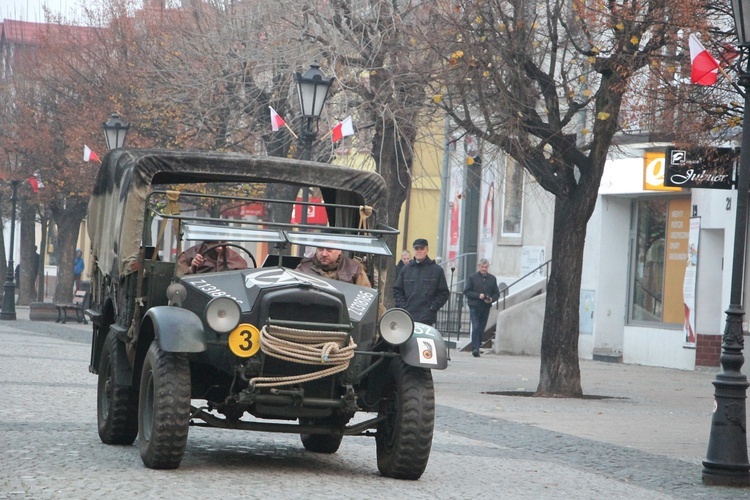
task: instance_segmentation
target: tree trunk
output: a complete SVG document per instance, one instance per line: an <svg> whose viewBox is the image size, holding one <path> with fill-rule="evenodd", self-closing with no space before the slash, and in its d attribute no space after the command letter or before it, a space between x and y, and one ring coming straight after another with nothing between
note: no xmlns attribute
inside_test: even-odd
<svg viewBox="0 0 750 500"><path fill-rule="evenodd" d="M57 281L53 299L54 302L71 302L73 297L73 272L75 253L81 222L87 211L87 200L79 199L67 199L64 208L54 205L51 209L58 231L58 258Z"/></svg>
<svg viewBox="0 0 750 500"><path fill-rule="evenodd" d="M412 150L416 135L416 129L412 127L403 127L397 132L394 124L389 121L379 121L383 126L378 125L373 140L372 152L377 164L379 174L383 177L388 188L387 206L380 208L379 221L394 227L398 226L401 209L408 191L411 187L411 169L413 161ZM396 258L391 258L389 264L383 291L385 295L384 302L386 307L393 307L393 292ZM397 242L397 236L386 236L385 240L394 255L400 255L396 248Z"/></svg>
<svg viewBox="0 0 750 500"><path fill-rule="evenodd" d="M20 202L20 235L19 239L20 249L20 273L19 277L20 283L16 283L19 289L18 305L29 305L31 301L36 300L36 288L35 259L36 249L35 234L36 212L35 207L25 202Z"/></svg>
<svg viewBox="0 0 750 500"><path fill-rule="evenodd" d="M36 301L43 302L45 297L46 289L46 285L45 262L47 254L48 219L43 212L40 216L41 232L41 238L39 246L39 251L40 257L38 278L37 295Z"/></svg>
<svg viewBox="0 0 750 500"><path fill-rule="evenodd" d="M575 198L564 198L557 196L555 205L551 269L547 289L545 314L542 338L540 378L536 396L580 397L582 393L578 351L580 290L584 246L588 217L582 217L580 211L580 201Z"/></svg>

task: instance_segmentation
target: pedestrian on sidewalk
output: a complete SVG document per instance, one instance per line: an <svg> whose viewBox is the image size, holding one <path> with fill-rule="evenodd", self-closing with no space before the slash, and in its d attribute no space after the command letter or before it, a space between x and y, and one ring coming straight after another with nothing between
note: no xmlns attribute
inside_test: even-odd
<svg viewBox="0 0 750 500"><path fill-rule="evenodd" d="M401 255L401 258L397 264L395 270L395 274L394 285L398 278L400 272L406 264L407 266L411 260L411 254L408 250L404 250Z"/></svg>
<svg viewBox="0 0 750 500"><path fill-rule="evenodd" d="M74 272L75 289L76 291L80 290L81 284L81 278L85 265L84 260L82 256L82 252L81 248L76 250L74 265L73 274Z"/></svg>
<svg viewBox="0 0 750 500"><path fill-rule="evenodd" d="M487 259L481 259L478 263L477 267L478 271L468 277L464 292L469 306L471 323L472 353L474 357L480 357L480 349L488 318L492 303L498 300L500 295L496 277L488 272L489 268L489 263Z"/></svg>
<svg viewBox="0 0 750 500"><path fill-rule="evenodd" d="M393 290L394 294L395 305L408 311L414 321L433 326L437 319L437 312L448 300L450 293L444 273L441 267L428 256L428 243L426 239L420 238L413 241L414 257L399 273Z"/></svg>

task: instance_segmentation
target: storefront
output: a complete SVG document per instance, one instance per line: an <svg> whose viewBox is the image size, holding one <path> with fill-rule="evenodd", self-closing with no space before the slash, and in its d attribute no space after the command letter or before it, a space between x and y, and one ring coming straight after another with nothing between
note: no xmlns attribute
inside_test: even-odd
<svg viewBox="0 0 750 500"><path fill-rule="evenodd" d="M650 143L622 150L607 163L596 210L589 223L584 260L582 295L592 304L590 333L582 329L579 345L580 355L587 358L601 356L629 363L687 369L694 369L696 365L717 366L724 319L723 310L728 306L735 194L732 190L685 188L664 186L667 146Z"/></svg>

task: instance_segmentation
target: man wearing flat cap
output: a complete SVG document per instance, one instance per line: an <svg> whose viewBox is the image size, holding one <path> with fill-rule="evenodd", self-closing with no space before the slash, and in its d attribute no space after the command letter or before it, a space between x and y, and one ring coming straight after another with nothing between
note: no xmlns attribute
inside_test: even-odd
<svg viewBox="0 0 750 500"><path fill-rule="evenodd" d="M405 265L398 275L394 289L395 305L408 311L411 315L414 321L434 326L437 318L437 311L445 304L449 297L449 290L443 270L428 255L429 247L426 239L418 238L413 242L414 256L409 264Z"/></svg>

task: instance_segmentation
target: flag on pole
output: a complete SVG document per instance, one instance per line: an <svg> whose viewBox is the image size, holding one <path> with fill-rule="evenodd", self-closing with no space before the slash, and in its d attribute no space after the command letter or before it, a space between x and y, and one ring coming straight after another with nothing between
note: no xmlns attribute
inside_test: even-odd
<svg viewBox="0 0 750 500"><path fill-rule="evenodd" d="M691 34L689 37L689 43L691 62L691 83L708 86L716 84L719 67L719 63L702 45L695 35Z"/></svg>
<svg viewBox="0 0 750 500"><path fill-rule="evenodd" d="M41 179L39 171L36 171L33 175L28 177L28 181L34 193L38 193L41 188L44 188L44 184Z"/></svg>
<svg viewBox="0 0 750 500"><path fill-rule="evenodd" d="M275 111L273 107L269 106L271 119L271 125L273 131L278 131L281 127L286 126L286 124L282 117Z"/></svg>
<svg viewBox="0 0 750 500"><path fill-rule="evenodd" d="M84 145L84 153L83 158L84 162L95 161L101 163L101 161L96 153L90 149L87 145Z"/></svg>
<svg viewBox="0 0 750 500"><path fill-rule="evenodd" d="M344 137L349 136L354 134L354 129L351 115L347 117L347 118L335 125L332 131L332 140L334 143L340 140Z"/></svg>

